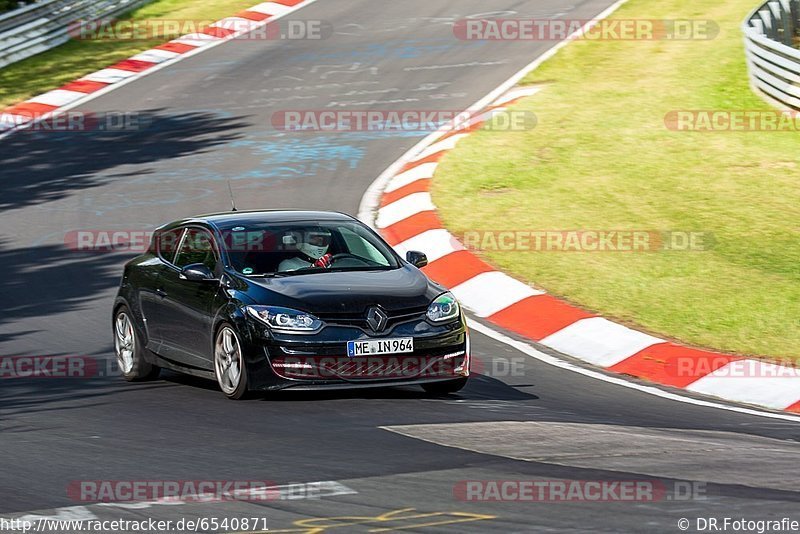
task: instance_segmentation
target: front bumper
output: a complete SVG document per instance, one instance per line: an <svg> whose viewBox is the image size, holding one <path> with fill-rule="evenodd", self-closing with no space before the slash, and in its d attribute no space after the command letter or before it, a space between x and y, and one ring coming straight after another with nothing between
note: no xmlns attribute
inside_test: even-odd
<svg viewBox="0 0 800 534"><path fill-rule="evenodd" d="M446 325L434 325L423 319L417 319L396 325L389 331L379 335L349 326L329 325L317 334L307 335L277 334L253 320L250 325L251 345L247 359L251 390L302 389L336 389L421 384L469 377L470 364L468 334L463 317ZM414 349L412 353L347 357L346 341L396 337L414 337Z"/></svg>

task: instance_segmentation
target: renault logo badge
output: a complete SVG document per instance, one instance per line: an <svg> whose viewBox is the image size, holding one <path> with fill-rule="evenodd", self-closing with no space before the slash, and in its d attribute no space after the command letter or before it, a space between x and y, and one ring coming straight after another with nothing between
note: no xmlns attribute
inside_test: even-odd
<svg viewBox="0 0 800 534"><path fill-rule="evenodd" d="M371 307L367 314L367 322L371 329L376 332L382 332L386 327L388 320L387 314L377 307Z"/></svg>

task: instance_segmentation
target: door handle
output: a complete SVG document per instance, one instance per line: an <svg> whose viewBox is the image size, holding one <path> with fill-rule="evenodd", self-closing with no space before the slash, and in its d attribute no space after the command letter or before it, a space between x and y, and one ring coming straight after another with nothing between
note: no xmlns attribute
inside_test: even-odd
<svg viewBox="0 0 800 534"><path fill-rule="evenodd" d="M167 296L167 292L161 288L157 288L155 291L155 293L161 297L165 297Z"/></svg>

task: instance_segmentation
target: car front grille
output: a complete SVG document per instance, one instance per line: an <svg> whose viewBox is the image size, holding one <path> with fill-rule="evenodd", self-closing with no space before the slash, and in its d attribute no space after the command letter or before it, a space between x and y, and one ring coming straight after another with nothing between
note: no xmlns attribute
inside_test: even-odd
<svg viewBox="0 0 800 534"><path fill-rule="evenodd" d="M403 355L358 357L290 356L273 359L271 363L276 373L288 378L318 380L344 380L409 379L425 377L450 377L457 376L457 369L465 363L465 352L461 350L438 356L425 356Z"/></svg>
<svg viewBox="0 0 800 534"><path fill-rule="evenodd" d="M367 320L366 311L361 313L326 313L316 315L319 319L332 326L340 326L355 327L367 330L370 329ZM427 310L426 306L421 307L409 308L399 310L389 311L384 310L388 317L387 323L385 329L388 330L398 324L406 321L423 317Z"/></svg>

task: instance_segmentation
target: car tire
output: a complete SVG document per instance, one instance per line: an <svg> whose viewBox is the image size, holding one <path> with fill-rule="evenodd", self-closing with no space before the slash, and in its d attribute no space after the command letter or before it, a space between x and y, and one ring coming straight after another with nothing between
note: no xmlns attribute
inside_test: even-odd
<svg viewBox="0 0 800 534"><path fill-rule="evenodd" d="M456 392L462 389L466 384L468 379L465 377L452 380L423 384L422 386L426 393L433 396L442 396Z"/></svg>
<svg viewBox="0 0 800 534"><path fill-rule="evenodd" d="M215 377L221 390L229 399L238 400L246 397L248 390L247 370L245 364L241 342L234 328L227 323L223 323L218 329L215 338L213 352Z"/></svg>
<svg viewBox="0 0 800 534"><path fill-rule="evenodd" d="M160 368L147 361L144 356L147 349L141 339L133 322L133 317L128 307L124 305L119 307L115 313L112 326L114 338L115 353L122 376L129 382L151 380L157 378L160 373Z"/></svg>

